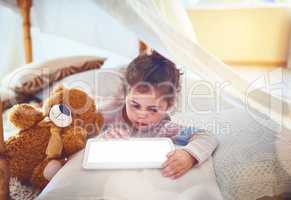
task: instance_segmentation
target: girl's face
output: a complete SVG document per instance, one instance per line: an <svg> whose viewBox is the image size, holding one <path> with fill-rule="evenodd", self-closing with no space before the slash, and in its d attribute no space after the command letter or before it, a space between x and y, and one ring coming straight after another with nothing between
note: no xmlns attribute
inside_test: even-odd
<svg viewBox="0 0 291 200"><path fill-rule="evenodd" d="M159 123L163 118L165 115L168 108L168 104L167 101L163 100L162 99L155 90L145 93L141 93L136 90L137 89L132 88L126 98L126 113L128 118L132 125L133 126L140 129L143 129L155 124Z"/></svg>

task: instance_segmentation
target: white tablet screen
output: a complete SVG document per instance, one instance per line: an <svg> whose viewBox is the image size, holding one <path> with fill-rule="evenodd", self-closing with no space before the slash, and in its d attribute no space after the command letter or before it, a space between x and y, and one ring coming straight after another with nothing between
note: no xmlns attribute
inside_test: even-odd
<svg viewBox="0 0 291 200"><path fill-rule="evenodd" d="M111 169L116 168L146 168L159 167L166 159L166 154L173 150L173 146L172 142L168 139L158 138L160 139L140 139L118 140L94 140L90 141L86 147L86 153L84 163L84 168L107 168Z"/></svg>

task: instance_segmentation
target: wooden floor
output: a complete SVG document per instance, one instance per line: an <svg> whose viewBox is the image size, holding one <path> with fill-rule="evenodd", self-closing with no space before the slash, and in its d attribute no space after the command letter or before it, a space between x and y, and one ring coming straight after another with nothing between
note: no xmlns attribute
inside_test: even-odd
<svg viewBox="0 0 291 200"><path fill-rule="evenodd" d="M283 198L279 197L265 197L258 199L259 200L285 200Z"/></svg>
<svg viewBox="0 0 291 200"><path fill-rule="evenodd" d="M264 197L257 200L291 200L291 195L288 195L288 197L277 196L275 197Z"/></svg>

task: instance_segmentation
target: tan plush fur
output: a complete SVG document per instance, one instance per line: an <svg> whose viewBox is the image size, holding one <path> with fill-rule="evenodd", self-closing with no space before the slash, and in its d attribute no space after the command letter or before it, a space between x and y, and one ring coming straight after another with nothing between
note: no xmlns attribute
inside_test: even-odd
<svg viewBox="0 0 291 200"><path fill-rule="evenodd" d="M89 134L98 134L99 131L103 123L103 118L101 114L96 111L94 100L88 96L85 92L77 89L68 89L61 87L56 90L53 93L43 106L43 111L40 111L28 104L15 105L10 112L9 119L19 130L19 131L16 135L9 138L6 142L6 153L9 163L11 173L11 177L16 177L24 184L32 185L37 189L43 189L49 181L44 177L43 172L45 168L50 160L58 160L60 163L65 164L65 160L71 155L77 152L85 147L86 139ZM72 122L68 127L62 128L56 126L48 117L49 112L51 107L61 103L66 105L71 110ZM49 156L48 156L49 152L55 152ZM49 145L50 138L52 144ZM60 150L59 155L57 152Z"/></svg>

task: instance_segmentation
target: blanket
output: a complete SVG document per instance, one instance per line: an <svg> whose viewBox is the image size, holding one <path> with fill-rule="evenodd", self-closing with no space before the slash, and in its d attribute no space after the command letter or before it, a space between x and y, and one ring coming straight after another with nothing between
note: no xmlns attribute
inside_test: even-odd
<svg viewBox="0 0 291 200"><path fill-rule="evenodd" d="M37 199L57 199L62 198L79 200L84 199L90 199L125 200L137 200L135 199L146 200L150 199L153 200L191 200L195 199L204 200L222 200L223 198L217 185L213 167L212 159L210 159L200 166L192 168L190 171L183 176L175 180L170 179L162 176L159 169L118 170L83 170L82 165L83 155L84 151L82 151L73 156L71 160L63 167L51 181L38 197Z"/></svg>

